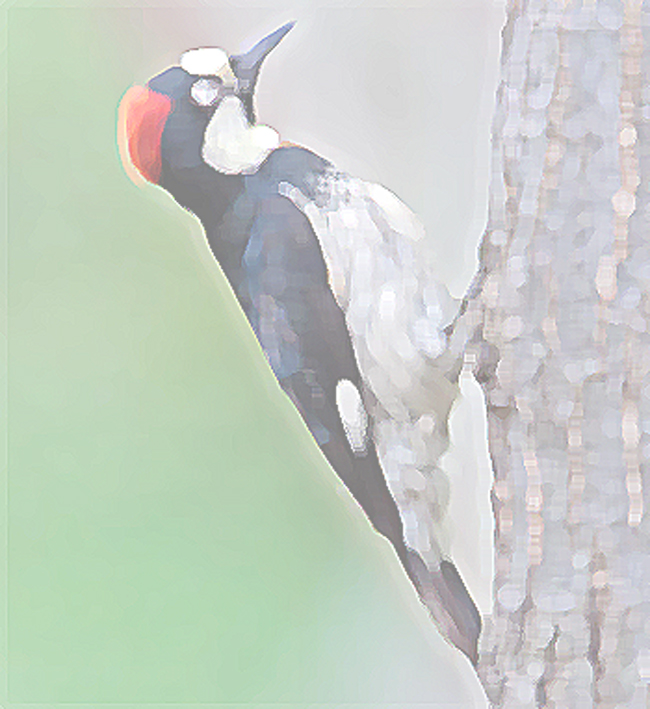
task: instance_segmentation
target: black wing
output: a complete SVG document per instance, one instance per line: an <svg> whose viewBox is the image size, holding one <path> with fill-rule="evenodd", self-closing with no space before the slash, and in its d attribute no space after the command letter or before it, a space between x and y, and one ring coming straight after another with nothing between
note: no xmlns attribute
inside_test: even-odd
<svg viewBox="0 0 650 709"><path fill-rule="evenodd" d="M362 383L344 316L329 288L326 268L318 241L307 218L286 198L276 193L268 193L258 198L249 240L242 260L248 293L247 315L282 387L294 403L329 462L363 509L376 529L391 541L401 559L406 555L402 524L397 506L387 486L371 437L367 436L363 451L353 450L348 440L336 403L336 387L341 380L348 380L361 392Z"/></svg>

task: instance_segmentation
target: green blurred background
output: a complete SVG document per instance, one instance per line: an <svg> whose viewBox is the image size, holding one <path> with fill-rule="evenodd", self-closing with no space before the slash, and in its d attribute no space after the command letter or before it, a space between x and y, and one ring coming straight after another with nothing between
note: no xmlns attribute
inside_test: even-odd
<svg viewBox="0 0 650 709"><path fill-rule="evenodd" d="M26 3L2 10L7 23L8 329L8 481L4 603L7 608L0 693L4 705L187 703L292 706L482 706L477 685L467 662L440 639L402 572L390 547L377 535L331 471L275 382L206 244L198 223L155 186L135 187L120 165L115 139L117 103L126 89L175 61L175 52L206 40L191 41L192 29L223 18L223 29L240 27L237 43L216 36L213 42L239 51L254 24L270 30L296 14L272 8L35 8Z"/></svg>

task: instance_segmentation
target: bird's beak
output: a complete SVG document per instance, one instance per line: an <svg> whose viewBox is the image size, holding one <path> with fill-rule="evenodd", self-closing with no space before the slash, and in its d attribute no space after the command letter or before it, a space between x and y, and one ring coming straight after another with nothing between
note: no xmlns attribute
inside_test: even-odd
<svg viewBox="0 0 650 709"><path fill-rule="evenodd" d="M284 25L265 37L256 44L247 52L243 54L231 57L231 61L235 73L238 79L246 85L247 84L246 88L252 89L262 64L267 55L274 49L295 24L295 20Z"/></svg>

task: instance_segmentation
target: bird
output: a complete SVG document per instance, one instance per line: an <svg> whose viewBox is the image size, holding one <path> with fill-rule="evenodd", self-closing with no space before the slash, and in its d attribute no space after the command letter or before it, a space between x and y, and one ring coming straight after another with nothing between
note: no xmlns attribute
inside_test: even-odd
<svg viewBox="0 0 650 709"><path fill-rule="evenodd" d="M161 187L201 222L209 247L228 280L280 386L296 408L325 457L377 531L390 542L404 570L444 638L477 664L481 617L449 553L444 524L449 482L436 462L448 445L447 419L457 391L459 356L449 353L447 325L458 305L432 276L424 230L414 213L384 186L352 177L306 147L281 141L278 131L256 120L255 91L263 61L295 25L291 21L261 39L245 53L230 55L219 47L201 47L185 50L178 63L124 94L119 109L124 158L149 182Z"/></svg>

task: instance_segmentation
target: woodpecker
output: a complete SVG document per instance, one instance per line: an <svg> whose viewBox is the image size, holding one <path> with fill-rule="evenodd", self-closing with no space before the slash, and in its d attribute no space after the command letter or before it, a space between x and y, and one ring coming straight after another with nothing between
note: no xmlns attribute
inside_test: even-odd
<svg viewBox="0 0 650 709"><path fill-rule="evenodd" d="M448 494L445 477L436 462L447 446L447 418L457 390L458 358L448 354L446 328L456 307L443 287L432 278L423 244L425 231L413 213L390 190L338 171L329 161L300 146L282 143L275 129L257 122L254 101L255 87L263 60L295 24L290 22L262 39L246 53L231 56L215 46L187 50L176 65L126 93L120 107L123 136L130 161L145 179L167 190L178 203L201 220L210 249L227 277L282 389L294 404L324 455L378 532L390 541L405 571L443 636L476 663L481 618L448 552L443 521Z"/></svg>

